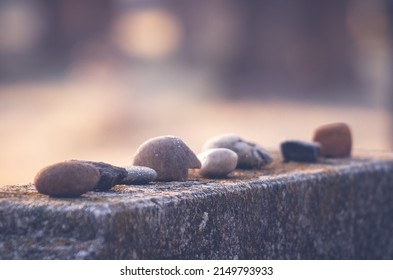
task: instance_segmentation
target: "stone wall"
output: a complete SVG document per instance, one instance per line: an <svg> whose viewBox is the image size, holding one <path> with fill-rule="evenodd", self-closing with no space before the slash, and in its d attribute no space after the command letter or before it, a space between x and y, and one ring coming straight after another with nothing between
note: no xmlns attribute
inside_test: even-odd
<svg viewBox="0 0 393 280"><path fill-rule="evenodd" d="M393 259L393 154L358 153L351 159L322 160L315 164L283 163L278 157L269 168L258 171L237 171L225 180L205 180L192 173L189 180L185 182L156 183L137 186L117 186L107 192L90 192L76 199L52 198L37 193L33 185L0 186L0 259Z"/></svg>

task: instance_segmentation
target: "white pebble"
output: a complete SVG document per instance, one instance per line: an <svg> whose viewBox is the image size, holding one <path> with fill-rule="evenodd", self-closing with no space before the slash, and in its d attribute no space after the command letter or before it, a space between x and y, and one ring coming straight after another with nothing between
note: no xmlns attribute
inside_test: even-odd
<svg viewBox="0 0 393 280"><path fill-rule="evenodd" d="M210 149L198 155L198 159L200 160L202 166L199 171L199 175L206 177L225 177L236 168L238 160L237 154L233 151L229 149L223 148L213 148L215 149Z"/></svg>

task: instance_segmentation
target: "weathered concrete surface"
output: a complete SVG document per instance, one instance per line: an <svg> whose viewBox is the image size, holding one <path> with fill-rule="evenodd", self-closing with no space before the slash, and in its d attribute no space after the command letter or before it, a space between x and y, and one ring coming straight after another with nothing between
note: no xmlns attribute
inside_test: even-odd
<svg viewBox="0 0 393 280"><path fill-rule="evenodd" d="M76 199L51 198L37 193L33 185L0 187L0 259L7 259L393 259L393 154L358 153L351 159L337 159L323 160L316 164L282 163L278 156L270 167L261 171L237 172L228 180L205 180L192 175L189 181L160 183L140 186L117 186L105 193L90 192Z"/></svg>

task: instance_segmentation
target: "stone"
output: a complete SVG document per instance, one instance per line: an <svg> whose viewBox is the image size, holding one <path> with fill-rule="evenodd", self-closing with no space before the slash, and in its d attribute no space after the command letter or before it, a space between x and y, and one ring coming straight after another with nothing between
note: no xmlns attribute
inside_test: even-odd
<svg viewBox="0 0 393 280"><path fill-rule="evenodd" d="M77 197L89 191L93 190L100 178L100 174L98 169L91 165L78 162L69 162L61 162L45 167L38 172L34 180L34 185L39 193L55 197Z"/></svg>
<svg viewBox="0 0 393 280"><path fill-rule="evenodd" d="M293 140L294 141L286 141L282 142L280 146L282 155L285 162L291 161L302 162L316 162L320 154L320 144L310 142Z"/></svg>
<svg viewBox="0 0 393 280"><path fill-rule="evenodd" d="M138 149L134 157L133 165L141 166L145 166L153 169L157 172L157 176L156 180L161 181L183 181L188 179L188 169L199 168L201 167L201 163L193 152L180 138L173 136L161 136L159 137L151 138L143 143Z"/></svg>
<svg viewBox="0 0 393 280"><path fill-rule="evenodd" d="M237 164L238 158L237 154L233 151L229 149L223 148L212 148L214 149L209 149L204 152L199 154L198 157L201 163L201 167L199 170L199 174L204 177L213 178L225 177L236 168Z"/></svg>
<svg viewBox="0 0 393 280"><path fill-rule="evenodd" d="M254 143L248 142L244 140L238 136L234 134L226 134L213 137L206 141L202 148L202 152L213 148L224 148L229 149L235 152L238 156L238 161L237 168L244 169L258 169L272 162L272 157L270 153L266 150L260 146Z"/></svg>
<svg viewBox="0 0 393 280"><path fill-rule="evenodd" d="M129 185L144 184L148 183L155 180L157 177L157 172L154 170L150 168L142 166L128 166L124 168L127 170L128 174L125 178L122 179L121 184Z"/></svg>
<svg viewBox="0 0 393 280"><path fill-rule="evenodd" d="M87 161L81 160L71 160L74 162L79 162L92 165L98 169L100 174L100 177L99 181L94 188L94 191L106 191L110 189L114 186L121 183L121 182L128 174L127 170L125 168L114 166L110 164L102 162Z"/></svg>
<svg viewBox="0 0 393 280"><path fill-rule="evenodd" d="M321 156L326 157L337 158L350 157L351 153L352 145L352 140L351 131L348 125L344 123L333 123L329 124L323 125L315 129L313 141L318 142L321 146Z"/></svg>

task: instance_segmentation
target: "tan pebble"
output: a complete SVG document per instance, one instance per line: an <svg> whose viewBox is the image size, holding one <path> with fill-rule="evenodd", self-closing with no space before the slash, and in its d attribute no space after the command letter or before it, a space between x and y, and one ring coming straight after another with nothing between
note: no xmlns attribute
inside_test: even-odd
<svg viewBox="0 0 393 280"><path fill-rule="evenodd" d="M345 157L349 157L351 154L352 142L352 138L350 129L348 125L344 123L333 123L318 127L314 132L313 141L319 143L321 146L321 155L324 157L340 158Z"/></svg>
<svg viewBox="0 0 393 280"><path fill-rule="evenodd" d="M143 143L138 149L134 157L133 165L140 166L145 166L151 168L157 172L157 181L180 181L187 180L188 176L188 169L193 168L200 168L201 164L195 154L191 150L180 138L173 136L162 136L150 139Z"/></svg>
<svg viewBox="0 0 393 280"><path fill-rule="evenodd" d="M93 189L100 179L100 173L97 168L91 165L78 162L68 161L51 165L44 168L38 172L34 180L34 185L39 193L55 197L77 197Z"/></svg>
<svg viewBox="0 0 393 280"><path fill-rule="evenodd" d="M238 158L237 154L233 151L225 148L213 148L215 149L210 149L198 155L198 157L202 165L201 169L199 171L199 175L210 178L221 177L225 177L236 168L237 164Z"/></svg>

